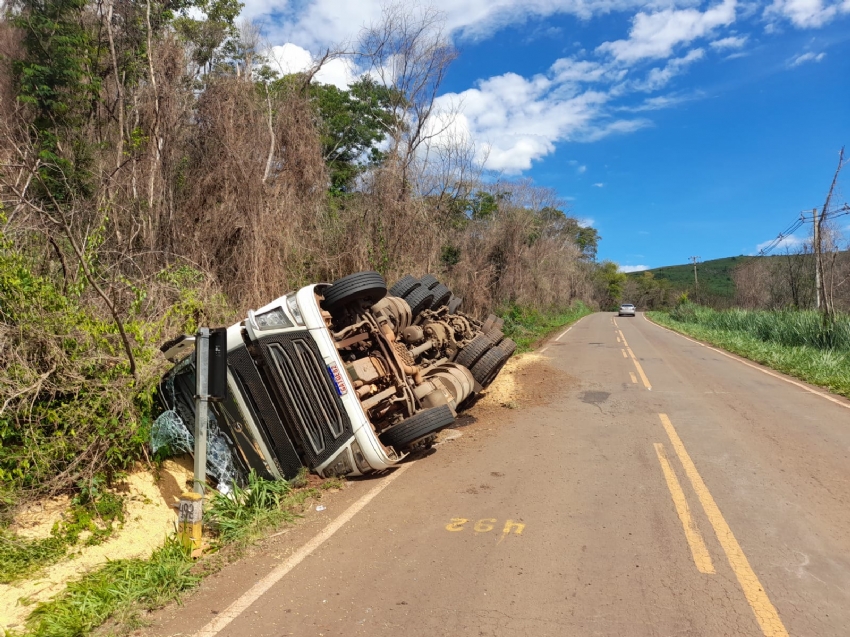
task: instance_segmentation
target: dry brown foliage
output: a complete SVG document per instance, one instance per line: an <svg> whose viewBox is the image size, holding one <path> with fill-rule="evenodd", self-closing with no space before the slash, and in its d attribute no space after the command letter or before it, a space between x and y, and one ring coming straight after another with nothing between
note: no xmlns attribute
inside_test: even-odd
<svg viewBox="0 0 850 637"><path fill-rule="evenodd" d="M465 311L480 314L511 303L544 308L567 305L576 298L592 303L592 269L569 239L545 224L537 214L543 206L558 204L551 192L523 183L482 184L474 150L455 139L439 153L434 150L439 130L428 126L440 81L454 54L433 11L410 18L397 6L385 14L388 22L372 32L374 42L397 51L386 82L412 95L398 129L390 132L389 158L363 175L356 192L330 198L316 110L309 100L309 75L269 88L239 72L222 69L197 78L184 46L169 29L153 32L144 5L106 3L87 11L104 51L102 92L79 125L59 133L90 150L87 167L94 185L90 192L52 203L32 191L42 165L31 136L31 113L16 100L17 87L10 63L21 50L19 33L0 19L0 208L6 220L0 232L6 250L38 276L39 296L16 298L15 313L4 314L0 323L0 415L10 415L32 455L29 459L48 490L64 488L105 469L129 462L141 447L116 460L102 424L115 419L127 440L139 432L152 386L165 365L155 346L178 331L234 321L247 311L302 285L335 279L361 269L379 270L390 284L405 274L436 274L465 299ZM510 194L487 219L469 220L450 215L452 201L481 189ZM129 54L139 55L136 81L125 81L116 61ZM78 447L38 446L61 435L63 441L78 439ZM445 246L456 248L459 258L446 263L441 259ZM386 69L386 58L372 51L373 66ZM144 25L141 30L121 30L120 24ZM56 404L61 422L47 418ZM122 19L107 19L113 9Z"/></svg>

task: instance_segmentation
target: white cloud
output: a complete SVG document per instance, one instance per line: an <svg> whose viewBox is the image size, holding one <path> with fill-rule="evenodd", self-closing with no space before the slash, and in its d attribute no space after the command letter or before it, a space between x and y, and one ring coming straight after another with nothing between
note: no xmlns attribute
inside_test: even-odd
<svg viewBox="0 0 850 637"><path fill-rule="evenodd" d="M577 221L579 226L584 227L593 227L596 221L592 218L583 217L585 218L578 218Z"/></svg>
<svg viewBox="0 0 850 637"><path fill-rule="evenodd" d="M649 270L649 266L645 265L619 265L619 271L625 273L637 272Z"/></svg>
<svg viewBox="0 0 850 637"><path fill-rule="evenodd" d="M264 54L269 58L269 66L283 75L305 71L311 68L316 62L314 56L307 50L295 44L289 43L280 46L274 46ZM315 76L316 81L326 84L331 84L341 88L347 88L356 78L356 73L349 58L337 58L326 62Z"/></svg>
<svg viewBox="0 0 850 637"><path fill-rule="evenodd" d="M587 168L585 165L582 165L577 168L577 172L580 174L582 174L586 172Z"/></svg>
<svg viewBox="0 0 850 637"><path fill-rule="evenodd" d="M628 39L604 43L597 48L597 52L609 54L620 62L631 63L643 59L655 59L669 57L677 45L689 43L696 39L707 35L720 26L727 26L735 21L737 0L725 0L701 13L698 9L667 9L650 14L641 12L634 17Z"/></svg>
<svg viewBox="0 0 850 637"><path fill-rule="evenodd" d="M594 187L601 188L603 188L605 184L602 182L598 182L591 185Z"/></svg>
<svg viewBox="0 0 850 637"><path fill-rule="evenodd" d="M783 250L787 248L792 250L800 247L809 241L804 238L800 238L792 235L790 236L784 237L777 242L772 251ZM772 239L758 244L756 248L759 252L769 246L773 245L776 239Z"/></svg>
<svg viewBox="0 0 850 637"><path fill-rule="evenodd" d="M430 6L445 13L447 31L454 37L486 37L505 24L523 22L531 17L569 14L585 18L612 12L641 10L633 19L628 39L605 43L594 52L581 51L555 61L545 73L524 77L512 72L478 80L471 88L437 98L437 115L428 130L440 139L469 142L488 169L512 174L527 170L538 160L554 152L558 142L592 142L611 135L627 134L652 125L650 120L628 114L668 107L690 98L652 96L637 107L624 107L623 100L636 92L653 93L706 55L702 47L665 61L677 47L711 35L719 28L735 21L737 0L463 0L431 0ZM266 16L266 32L273 42L288 42L270 49L270 57L282 73L308 69L324 46L355 39L364 24L379 20L384 0L307 0L298 3L285 0L246 0L246 17ZM349 57L332 60L317 75L316 80L345 88L358 76ZM641 69L630 68L635 60L660 60ZM714 3L703 12L698 7L708 2ZM578 175L587 169L575 163ZM724 46L732 49L731 35Z"/></svg>
<svg viewBox="0 0 850 637"><path fill-rule="evenodd" d="M603 111L610 97L605 92L592 90L577 94L564 96L559 93L559 85L541 74L528 79L512 72L479 81L476 87L457 94L444 95L437 99L439 107L460 103L470 138L484 142L480 150L481 158L486 157L486 167L492 170L514 173L529 169L533 161L554 152L556 142L569 140L578 141L596 140L608 135L629 132L648 124L643 121L618 120L608 121Z"/></svg>
<svg viewBox="0 0 850 637"><path fill-rule="evenodd" d="M645 99L642 103L634 106L627 106L621 107L621 110L632 112L643 112L663 109L672 107L691 100L696 99L697 95L665 95Z"/></svg>
<svg viewBox="0 0 850 637"><path fill-rule="evenodd" d="M362 27L379 19L386 0L313 0L294 2L287 0L245 0L244 15L250 19L266 16L266 27L274 43L292 42L313 51L355 38ZM560 14L574 15L584 20L597 15L649 6L659 8L695 3L699 0L622 0L463 0L430 0L426 5L444 13L448 30L456 36L475 39L487 38L506 25L524 23L530 18L543 18Z"/></svg>
<svg viewBox="0 0 850 637"><path fill-rule="evenodd" d="M799 28L815 28L820 27L834 19L841 14L850 14L850 0L774 0L773 4L765 9L764 16L769 19L786 19Z"/></svg>
<svg viewBox="0 0 850 637"><path fill-rule="evenodd" d="M742 48L748 40L748 36L731 36L710 42L711 47L717 50L736 49Z"/></svg>
<svg viewBox="0 0 850 637"><path fill-rule="evenodd" d="M789 62L789 66L794 67L798 66L807 62L819 62L826 56L823 52L816 54L812 52L808 52L795 57Z"/></svg>
<svg viewBox="0 0 850 637"><path fill-rule="evenodd" d="M705 54L703 49L699 48L689 51L686 55L682 57L669 60L665 66L651 69L646 78L642 81L635 83L634 88L640 91L650 92L658 90L667 85L672 78L682 73L685 68L691 64L703 58Z"/></svg>

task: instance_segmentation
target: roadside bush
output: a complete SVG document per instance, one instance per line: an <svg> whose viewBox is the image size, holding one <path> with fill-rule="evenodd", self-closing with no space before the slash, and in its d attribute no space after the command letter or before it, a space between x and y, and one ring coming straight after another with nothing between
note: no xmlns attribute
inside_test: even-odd
<svg viewBox="0 0 850 637"><path fill-rule="evenodd" d="M165 364L157 350L166 335L194 328L203 321L221 320L229 311L223 299L205 287L206 277L187 268L163 270L128 308L124 327L131 339L138 366L137 377L130 375L116 325L90 298L86 286L79 283L74 291L64 291L49 277L37 274L38 265L0 236L0 486L0 507L7 507L23 494L33 495L68 490L91 490L98 481L107 482L145 456L156 384Z"/></svg>

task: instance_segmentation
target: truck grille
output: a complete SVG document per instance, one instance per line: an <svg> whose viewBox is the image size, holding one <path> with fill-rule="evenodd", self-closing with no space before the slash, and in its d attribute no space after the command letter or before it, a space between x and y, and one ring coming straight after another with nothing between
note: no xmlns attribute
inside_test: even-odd
<svg viewBox="0 0 850 637"><path fill-rule="evenodd" d="M306 331L273 335L260 340L260 345L281 407L281 411L294 434L301 439L304 453L315 467L331 457L350 439L352 432L351 424L325 364L315 343Z"/></svg>
<svg viewBox="0 0 850 637"><path fill-rule="evenodd" d="M254 421L258 423L267 446L271 448L276 458L266 460L274 461L281 473L288 478L295 477L302 466L300 459L257 369L246 348L240 347L228 353L228 365L238 388L245 399Z"/></svg>

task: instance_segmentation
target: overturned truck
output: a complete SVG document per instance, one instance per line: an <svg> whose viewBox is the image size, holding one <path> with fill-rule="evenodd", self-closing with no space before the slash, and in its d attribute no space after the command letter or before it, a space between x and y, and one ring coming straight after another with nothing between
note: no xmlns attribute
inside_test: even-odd
<svg viewBox="0 0 850 637"><path fill-rule="evenodd" d="M265 478L291 478L304 466L322 476L356 476L393 467L414 450L430 447L439 431L453 423L458 413L472 404L477 394L491 383L517 347L501 331L501 320L492 315L482 322L460 311L461 300L430 274L420 279L407 275L389 289L379 272L363 271L342 278L331 284L313 284L278 298L227 329L227 398L212 405L209 424L212 461L208 476L220 483L242 482L252 469ZM161 381L159 397L166 414L190 436L194 428L195 366L191 340L163 345L164 356L176 364Z"/></svg>

